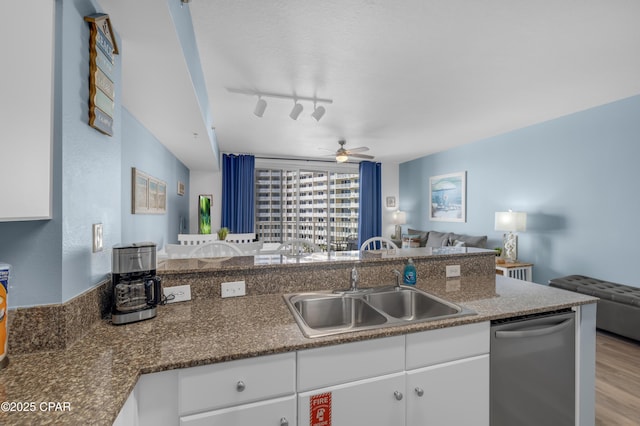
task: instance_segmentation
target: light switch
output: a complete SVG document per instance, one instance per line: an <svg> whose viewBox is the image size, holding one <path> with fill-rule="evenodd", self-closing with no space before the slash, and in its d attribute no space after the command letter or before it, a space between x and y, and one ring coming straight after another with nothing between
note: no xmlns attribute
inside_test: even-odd
<svg viewBox="0 0 640 426"><path fill-rule="evenodd" d="M93 224L93 241L92 250L94 253L99 252L103 250L103 225L100 223L96 224Z"/></svg>

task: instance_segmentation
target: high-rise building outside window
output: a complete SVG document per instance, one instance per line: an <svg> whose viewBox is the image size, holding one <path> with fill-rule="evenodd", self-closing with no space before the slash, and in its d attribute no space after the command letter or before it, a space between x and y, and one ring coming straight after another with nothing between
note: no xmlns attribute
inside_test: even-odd
<svg viewBox="0 0 640 426"><path fill-rule="evenodd" d="M325 250L337 251L351 249L349 242L357 240L359 197L359 175L357 170L342 172L326 170L315 170L272 168L256 168L255 174L256 232L258 239L266 243L276 243L299 238L311 241Z"/></svg>

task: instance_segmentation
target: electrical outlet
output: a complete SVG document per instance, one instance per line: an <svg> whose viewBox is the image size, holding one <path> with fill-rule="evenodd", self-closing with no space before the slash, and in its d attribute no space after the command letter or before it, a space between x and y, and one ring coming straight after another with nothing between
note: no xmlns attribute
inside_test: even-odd
<svg viewBox="0 0 640 426"><path fill-rule="evenodd" d="M191 292L190 285L183 285L177 286L163 288L163 293L166 299L166 303L172 303L191 300Z"/></svg>
<svg viewBox="0 0 640 426"><path fill-rule="evenodd" d="M447 265L446 268L446 278L460 277L461 273L460 270L460 265Z"/></svg>
<svg viewBox="0 0 640 426"><path fill-rule="evenodd" d="M446 292L455 292L460 291L461 285L460 279L451 279L446 281L446 289L445 287Z"/></svg>
<svg viewBox="0 0 640 426"><path fill-rule="evenodd" d="M103 227L102 223L92 224L92 252L94 253L99 252L103 250Z"/></svg>
<svg viewBox="0 0 640 426"><path fill-rule="evenodd" d="M221 285L221 297L224 298L242 296L246 295L246 287L245 282L243 279L242 281L228 282L223 282Z"/></svg>

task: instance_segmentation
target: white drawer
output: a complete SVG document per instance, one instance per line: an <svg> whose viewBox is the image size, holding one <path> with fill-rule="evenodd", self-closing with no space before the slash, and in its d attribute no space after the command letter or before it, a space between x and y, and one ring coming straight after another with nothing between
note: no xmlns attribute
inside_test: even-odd
<svg viewBox="0 0 640 426"><path fill-rule="evenodd" d="M297 373L298 387L299 392L397 372L404 370L404 336L396 336L386 338L369 340L313 349L298 351Z"/></svg>
<svg viewBox="0 0 640 426"><path fill-rule="evenodd" d="M472 324L445 328L410 334L406 335L406 369L408 370L459 359L489 353L490 343L490 322Z"/></svg>
<svg viewBox="0 0 640 426"><path fill-rule="evenodd" d="M187 416L180 417L180 426L215 426L246 425L271 425L278 426L283 425L296 426L296 399L295 394L291 396L264 401L228 408Z"/></svg>
<svg viewBox="0 0 640 426"><path fill-rule="evenodd" d="M180 400L179 409L180 415L189 414L267 399L295 393L295 353L279 354L226 362L179 370L179 396Z"/></svg>

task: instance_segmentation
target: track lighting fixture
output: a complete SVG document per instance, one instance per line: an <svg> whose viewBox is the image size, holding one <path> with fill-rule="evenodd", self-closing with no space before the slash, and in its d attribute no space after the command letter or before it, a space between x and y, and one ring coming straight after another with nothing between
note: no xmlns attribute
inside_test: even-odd
<svg viewBox="0 0 640 426"><path fill-rule="evenodd" d="M262 117L264 113L267 106L267 102L263 99L259 97L254 110L254 114L258 117Z"/></svg>
<svg viewBox="0 0 640 426"><path fill-rule="evenodd" d="M303 106L300 104L295 100L294 101L294 106L289 116L290 116L291 119L296 120L298 120L297 119L302 111L303 111Z"/></svg>
<svg viewBox="0 0 640 426"><path fill-rule="evenodd" d="M297 120L304 108L300 101L309 101L314 103L314 109L311 115L317 122L326 114L326 108L323 106L317 106L317 103L325 103L329 104L333 103L333 99L328 99L313 97L309 97L257 91L256 90L242 89L227 88L228 91L232 93L242 94L252 96L257 96L258 100L254 109L254 114L258 117L262 117L267 106L267 102L262 98L267 97L285 99L291 99L294 101L294 105L289 115L293 120Z"/></svg>
<svg viewBox="0 0 640 426"><path fill-rule="evenodd" d="M326 110L323 106L315 106L315 101L314 104L314 110L312 114L311 115L316 121L320 121L320 120L323 116L325 114Z"/></svg>

